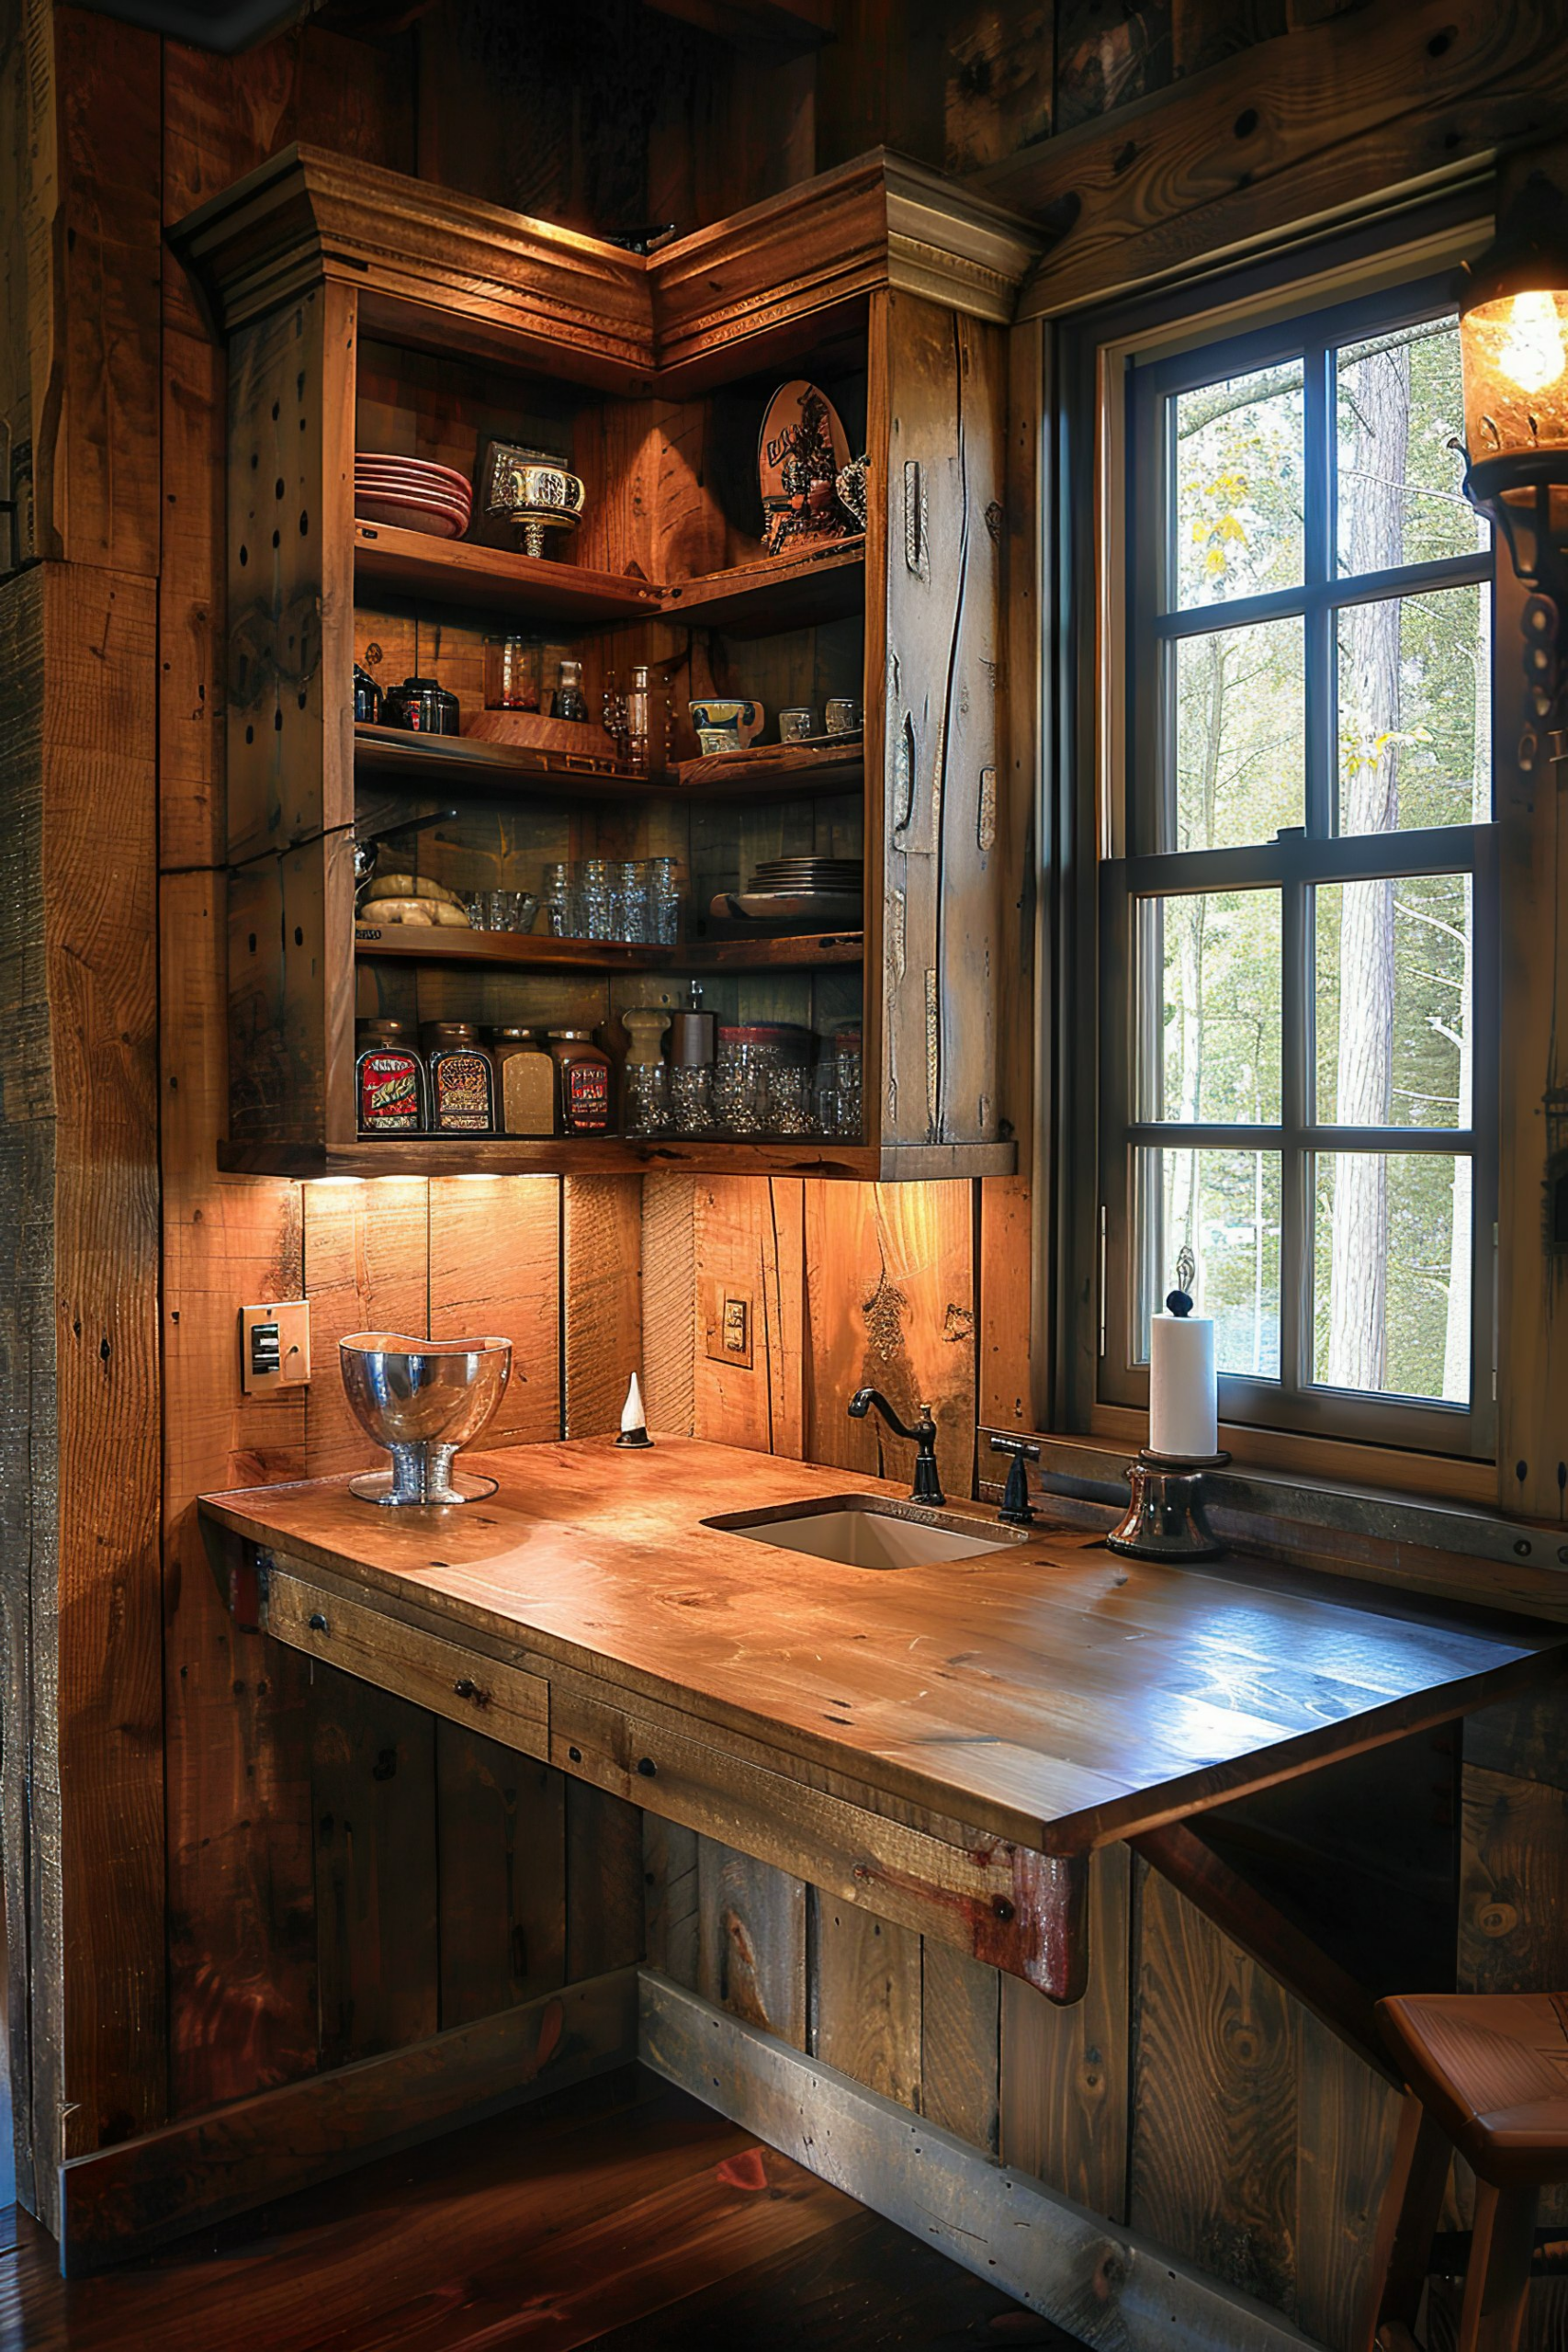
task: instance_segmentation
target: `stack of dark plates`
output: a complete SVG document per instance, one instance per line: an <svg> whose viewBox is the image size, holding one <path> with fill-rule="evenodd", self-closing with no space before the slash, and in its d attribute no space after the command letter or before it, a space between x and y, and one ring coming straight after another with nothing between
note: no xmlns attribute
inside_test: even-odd
<svg viewBox="0 0 1568 2352"><path fill-rule="evenodd" d="M359 452L355 458L355 514L358 519L443 537L458 537L468 529L472 509L472 487L465 475L432 461Z"/></svg>
<svg viewBox="0 0 1568 2352"><path fill-rule="evenodd" d="M741 912L755 920L802 921L827 927L861 923L863 864L863 860L817 855L778 857L761 863L735 903Z"/></svg>

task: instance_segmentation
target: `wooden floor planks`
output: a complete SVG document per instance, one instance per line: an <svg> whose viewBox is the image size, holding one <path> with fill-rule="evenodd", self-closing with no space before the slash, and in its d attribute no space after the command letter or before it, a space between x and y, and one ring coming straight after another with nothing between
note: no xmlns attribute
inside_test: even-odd
<svg viewBox="0 0 1568 2352"><path fill-rule="evenodd" d="M55 2275L53 2242L22 2216L17 2254L0 2256L0 2346L50 2352L208 2352L219 2343L263 2345L275 2352L474 2352L503 2345L541 2352L716 2351L779 2352L807 2343L818 2352L956 2352L964 2346L1036 2344L1072 2352L1071 2341L997 2290L684 2096L630 2070L404 2154L186 2241L146 2261L66 2286Z"/></svg>

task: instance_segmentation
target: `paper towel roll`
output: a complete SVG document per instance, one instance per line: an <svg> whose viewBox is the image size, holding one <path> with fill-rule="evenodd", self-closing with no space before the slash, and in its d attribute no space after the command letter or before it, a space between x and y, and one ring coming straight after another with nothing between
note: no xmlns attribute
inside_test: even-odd
<svg viewBox="0 0 1568 2352"><path fill-rule="evenodd" d="M1207 1458L1217 1453L1217 1406L1213 1320L1207 1317L1159 1312L1151 1318L1149 1451L1165 1455Z"/></svg>

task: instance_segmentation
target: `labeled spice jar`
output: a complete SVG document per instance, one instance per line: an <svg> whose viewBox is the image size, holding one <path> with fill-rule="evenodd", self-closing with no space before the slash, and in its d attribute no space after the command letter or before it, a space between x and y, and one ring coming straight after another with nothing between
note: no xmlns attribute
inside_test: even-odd
<svg viewBox="0 0 1568 2352"><path fill-rule="evenodd" d="M425 1069L406 1023L393 1019L367 1019L356 1023L356 1110L358 1131L364 1136L389 1133L417 1134L425 1127Z"/></svg>
<svg viewBox="0 0 1568 2352"><path fill-rule="evenodd" d="M551 1136L555 1132L556 1065L551 1054L536 1032L522 1027L498 1026L487 1029L485 1035L494 1070L497 1132L514 1136Z"/></svg>
<svg viewBox="0 0 1568 2352"><path fill-rule="evenodd" d="M425 1024L420 1035L427 1066L431 1132L437 1134L493 1134L494 1089L493 1068L489 1052L480 1046L474 1023L439 1021Z"/></svg>
<svg viewBox="0 0 1568 2352"><path fill-rule="evenodd" d="M549 1049L557 1069L557 1133L569 1136L607 1133L610 1122L610 1057L585 1029L549 1032Z"/></svg>
<svg viewBox="0 0 1568 2352"><path fill-rule="evenodd" d="M433 678L411 677L386 691L382 703L382 717L384 724L429 734L457 735L459 731L460 712L457 698Z"/></svg>

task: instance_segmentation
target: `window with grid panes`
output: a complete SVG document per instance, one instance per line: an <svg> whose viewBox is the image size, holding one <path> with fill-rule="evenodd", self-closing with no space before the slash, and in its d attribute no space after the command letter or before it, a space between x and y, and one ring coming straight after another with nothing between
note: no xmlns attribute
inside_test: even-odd
<svg viewBox="0 0 1568 2352"><path fill-rule="evenodd" d="M1491 1436L1495 1089L1491 707L1493 561L1487 527L1461 496L1460 337L1449 287L1429 282L1131 368L1127 393L1126 853L1102 868L1101 1396L1134 1405L1145 1398L1148 1329L1184 1244L1196 1260L1199 1310L1214 1317L1223 1419L1456 1453L1487 1451Z"/></svg>

